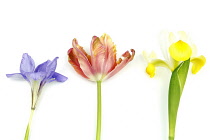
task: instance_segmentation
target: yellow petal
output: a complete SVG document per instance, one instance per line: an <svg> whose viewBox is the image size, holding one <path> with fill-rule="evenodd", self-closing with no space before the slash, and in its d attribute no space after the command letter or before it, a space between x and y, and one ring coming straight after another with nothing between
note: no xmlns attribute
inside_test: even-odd
<svg viewBox="0 0 210 140"><path fill-rule="evenodd" d="M154 65L150 63L149 63L146 69L147 74L150 75L151 78L154 77L155 73L155 69L156 70Z"/></svg>
<svg viewBox="0 0 210 140"><path fill-rule="evenodd" d="M193 64L192 69L192 73L195 74L204 66L206 62L206 58L202 55L198 57L196 57L191 59L191 61Z"/></svg>
<svg viewBox="0 0 210 140"><path fill-rule="evenodd" d="M180 40L177 42L172 44L169 48L169 52L172 58L176 60L177 61L183 61L187 60L191 57L192 53L192 50L190 46L186 43L181 40Z"/></svg>

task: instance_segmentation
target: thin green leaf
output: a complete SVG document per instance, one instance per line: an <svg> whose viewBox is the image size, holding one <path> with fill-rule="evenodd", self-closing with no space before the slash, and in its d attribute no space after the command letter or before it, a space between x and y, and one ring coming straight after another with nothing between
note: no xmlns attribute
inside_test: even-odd
<svg viewBox="0 0 210 140"><path fill-rule="evenodd" d="M190 59L188 59L180 64L172 73L172 74L169 87L168 105L169 121L169 140L174 140L175 132L176 121L179 104L182 93L184 87L188 72L190 61Z"/></svg>

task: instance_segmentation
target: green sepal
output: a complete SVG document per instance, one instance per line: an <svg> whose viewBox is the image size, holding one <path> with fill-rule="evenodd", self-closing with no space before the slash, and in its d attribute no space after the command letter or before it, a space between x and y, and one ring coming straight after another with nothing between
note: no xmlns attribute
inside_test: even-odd
<svg viewBox="0 0 210 140"><path fill-rule="evenodd" d="M180 64L172 73L169 88L168 102L168 106L169 124L169 140L174 140L175 132L176 121L178 109L180 101L180 100L185 83L187 76L189 68L190 60L191 59L188 59Z"/></svg>

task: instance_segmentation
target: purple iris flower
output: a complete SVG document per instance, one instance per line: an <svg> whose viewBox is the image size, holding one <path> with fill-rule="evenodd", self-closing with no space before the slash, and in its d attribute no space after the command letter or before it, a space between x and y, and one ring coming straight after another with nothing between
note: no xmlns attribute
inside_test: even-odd
<svg viewBox="0 0 210 140"><path fill-rule="evenodd" d="M23 78L29 82L31 86L32 94L32 104L31 108L34 110L36 106L36 103L40 94L42 88L45 84L53 81L62 82L66 81L68 78L56 72L55 71L57 65L57 61L58 57L54 58L52 61L48 60L45 62L39 65L35 68L35 64L33 59L26 53L24 53L22 57L22 60L20 66L20 73L6 74L6 75L9 79L10 77L19 78Z"/></svg>

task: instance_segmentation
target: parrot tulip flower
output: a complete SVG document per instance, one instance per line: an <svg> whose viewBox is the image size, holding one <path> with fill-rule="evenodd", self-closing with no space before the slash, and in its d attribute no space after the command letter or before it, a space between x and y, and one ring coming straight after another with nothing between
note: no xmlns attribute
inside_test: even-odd
<svg viewBox="0 0 210 140"><path fill-rule="evenodd" d="M143 52L143 54L148 63L148 65L146 69L147 74L151 77L155 77L155 68L161 66L161 67L165 67L171 70L172 73L170 82L169 86L168 99L168 104L169 136L169 140L174 140L175 136L175 131L178 109L181 97L184 87L188 72L190 64L191 61L192 65L192 73L195 74L205 65L206 61L205 57L202 55L198 57L194 57L196 56L196 48L189 37L185 32L181 31L176 34L167 32L164 32L161 36L161 45L165 60L157 59L155 53L153 52L150 54L145 53L147 52Z"/></svg>
<svg viewBox="0 0 210 140"><path fill-rule="evenodd" d="M132 54L130 54L128 50L121 56L123 57L116 60L116 48L109 35L105 34L100 37L93 36L90 47L91 53L89 56L78 43L77 39L73 39L72 44L73 48L70 48L68 52L69 63L72 65L76 72L85 78L86 78L92 81L103 81L111 77L121 70L124 67L132 60L135 54L135 50L131 49Z"/></svg>
<svg viewBox="0 0 210 140"><path fill-rule="evenodd" d="M93 36L90 47L90 55L88 55L78 43L77 39L73 39L72 44L73 48L68 49L68 60L78 74L87 79L97 82L97 97L98 95L97 102L97 121L96 136L96 140L100 140L101 130L101 82L111 77L121 70L124 67L132 60L135 54L135 52L132 48L130 51L132 52L126 51L122 56L122 58L116 59L116 46L112 41L112 40L109 35L105 34L104 33L101 37Z"/></svg>

